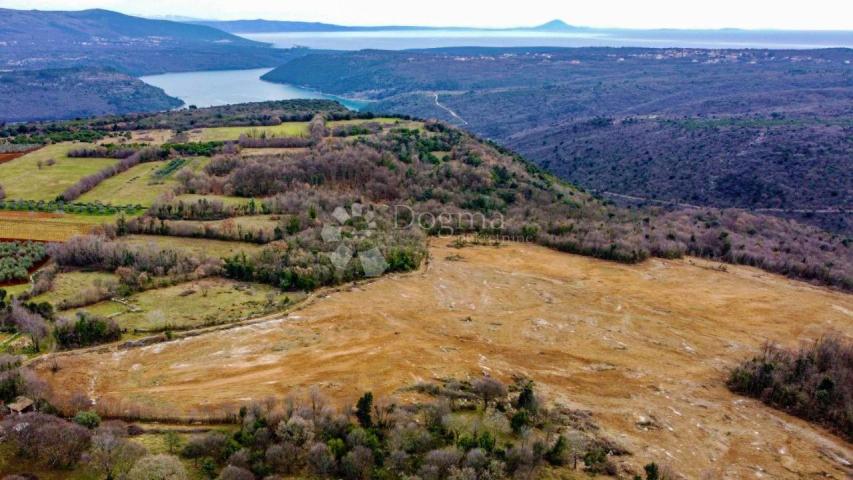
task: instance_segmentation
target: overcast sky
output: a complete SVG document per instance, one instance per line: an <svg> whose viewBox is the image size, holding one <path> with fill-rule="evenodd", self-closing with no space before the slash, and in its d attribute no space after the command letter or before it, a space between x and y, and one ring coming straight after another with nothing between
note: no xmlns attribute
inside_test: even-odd
<svg viewBox="0 0 853 480"><path fill-rule="evenodd" d="M521 26L532 25L558 18L575 25L605 27L648 28L678 28L827 29L853 30L853 1L846 0L547 0L504 1L500 0L426 0L421 2L401 0L108 0L0 0L0 6L10 8L56 10L76 10L88 8L104 8L142 16L161 16L172 15L214 19L251 19L256 18L315 21L354 25L371 25L392 24L445 26Z"/></svg>

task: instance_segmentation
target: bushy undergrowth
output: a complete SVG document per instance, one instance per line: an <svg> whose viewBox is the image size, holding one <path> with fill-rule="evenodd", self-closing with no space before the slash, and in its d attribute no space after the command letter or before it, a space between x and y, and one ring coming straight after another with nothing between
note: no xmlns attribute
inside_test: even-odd
<svg viewBox="0 0 853 480"><path fill-rule="evenodd" d="M770 405L827 427L849 440L853 440L853 341L839 336L831 335L822 338L797 350L790 350L768 343L759 355L735 368L731 373L728 382L729 388L735 392L755 397Z"/></svg>
<svg viewBox="0 0 853 480"><path fill-rule="evenodd" d="M87 215L114 215L120 213L135 215L141 213L144 209L143 205L137 204L116 205L97 202L66 202L61 199L55 201L8 199L6 200L0 199L0 210L44 212L52 212L67 213Z"/></svg>
<svg viewBox="0 0 853 480"><path fill-rule="evenodd" d="M20 359L0 356L0 373L17 375L8 396L24 393L35 400L39 412L10 416L0 423L0 433L16 458L15 474L47 469L70 475L84 470L108 478L149 479L153 478L186 479L188 473L175 455L180 455L199 475L222 480L273 478L330 478L346 480L399 479L446 480L497 480L507 478L542 478L582 471L595 476L617 476L634 473L630 467L616 464L617 458L630 453L600 432L588 412L548 405L540 398L531 381L520 377L508 386L491 377L416 385L410 388L430 398L420 403L398 403L394 398L376 398L368 391L351 406L336 408L317 387L279 399L271 398L241 408L230 416L229 425L201 429L201 433L186 435L170 429L149 431L162 436L168 454L150 455L143 443L131 437L146 432L146 428L101 416L102 404L79 392L69 395L59 411L44 399L52 397L48 387L20 367ZM673 479L654 463L645 466L647 480Z"/></svg>
<svg viewBox="0 0 853 480"><path fill-rule="evenodd" d="M240 409L239 430L231 434L215 432L196 436L183 446L181 454L214 472L220 470L220 478L263 478L270 475L357 480L419 478L424 480L534 478L546 468L576 468L582 464L588 473L615 475L618 471L610 456L626 453L610 441L578 430L562 409L549 409L537 400L530 383L513 386L514 393L508 394L507 387L496 380L486 377L470 382L451 381L449 387L432 385L427 389L437 396L434 401L415 405L400 405L391 400L377 399L369 392L358 399L354 409L334 409L316 387L303 398L287 397L283 403L272 401ZM562 434L548 433L554 430L563 430Z"/></svg>
<svg viewBox="0 0 853 480"><path fill-rule="evenodd" d="M82 311L76 314L74 319L59 319L53 331L53 335L59 347L65 349L84 347L118 340L121 336L121 331L115 321Z"/></svg>
<svg viewBox="0 0 853 480"><path fill-rule="evenodd" d="M129 289L144 288L154 281L154 277L170 279L174 282L195 279L217 274L221 269L221 260L199 255L194 255L182 250L161 247L151 244L143 246L132 246L110 240L108 237L98 235L76 236L65 243L52 245L49 249L50 255L61 268L87 268L118 273L124 287Z"/></svg>

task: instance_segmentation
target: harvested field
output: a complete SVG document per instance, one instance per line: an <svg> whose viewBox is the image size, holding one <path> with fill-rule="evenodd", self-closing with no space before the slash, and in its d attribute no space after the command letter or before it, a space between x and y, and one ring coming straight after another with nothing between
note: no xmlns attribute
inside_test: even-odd
<svg viewBox="0 0 853 480"><path fill-rule="evenodd" d="M340 403L351 402L364 390L407 398L399 389L436 378L477 376L484 371L507 381L514 373L532 377L549 400L590 411L604 432L634 454L623 459L638 470L649 461L668 463L688 478L850 478L853 449L842 440L806 422L729 392L724 385L728 370L770 339L791 345L833 329L853 336L853 297L745 267L728 266L725 272L705 260L651 260L639 265L625 265L560 253L525 244L455 249L443 244L431 248L431 263L425 270L354 286L309 300L305 307L283 318L140 348L62 355L58 372L52 374L49 361L40 362L35 368L52 386L58 401L85 385L102 410L142 412L165 415L193 415L234 409L238 405L317 384Z"/></svg>
<svg viewBox="0 0 853 480"><path fill-rule="evenodd" d="M94 216L40 212L8 211L0 211L0 238L45 241L65 241L72 236L88 233L98 225L114 223L118 216Z"/></svg>

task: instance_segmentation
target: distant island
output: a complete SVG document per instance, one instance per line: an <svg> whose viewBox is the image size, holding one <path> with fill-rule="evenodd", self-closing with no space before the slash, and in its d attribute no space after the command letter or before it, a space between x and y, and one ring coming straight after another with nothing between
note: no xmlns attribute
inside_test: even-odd
<svg viewBox="0 0 853 480"><path fill-rule="evenodd" d="M538 32L568 32L588 29L584 27L572 26L561 20L556 19L540 25L529 27L495 28L448 26L439 27L423 26L399 25L373 26L349 26L316 22L264 20L256 18L255 20L238 20L228 21L206 20L196 20L184 21L189 24L211 27L233 34L246 33L289 33L359 32L394 31L473 31L496 32L521 31Z"/></svg>

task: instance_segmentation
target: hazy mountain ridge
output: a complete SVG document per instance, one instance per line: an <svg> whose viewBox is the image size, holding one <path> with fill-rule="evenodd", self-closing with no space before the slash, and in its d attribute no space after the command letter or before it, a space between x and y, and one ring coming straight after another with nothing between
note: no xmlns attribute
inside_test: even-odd
<svg viewBox="0 0 853 480"><path fill-rule="evenodd" d="M275 49L266 44L245 39L207 26L140 18L105 10L88 10L72 12L0 9L0 69L15 70L32 70L44 68L61 68L85 66L109 66L129 74L138 75L178 71L272 67L289 59L288 51Z"/></svg>
<svg viewBox="0 0 853 480"><path fill-rule="evenodd" d="M259 43L226 33L206 26L167 21L140 18L102 9L75 11L52 11L0 9L0 36L7 42L14 44L29 42L41 44L50 42L59 43L70 42L74 43L85 42L131 44L137 43L206 42L224 42L241 45L262 46Z"/></svg>
<svg viewBox="0 0 853 480"><path fill-rule="evenodd" d="M461 30L468 31L551 31L551 32L576 30L580 27L571 26L561 20L553 20L541 25L529 27L491 28L479 27L439 26L388 25L380 26L353 26L333 24L318 22L290 21L259 19L252 20L191 20L186 23L212 27L229 33L250 33L321 32L364 32L387 31L457 31Z"/></svg>

